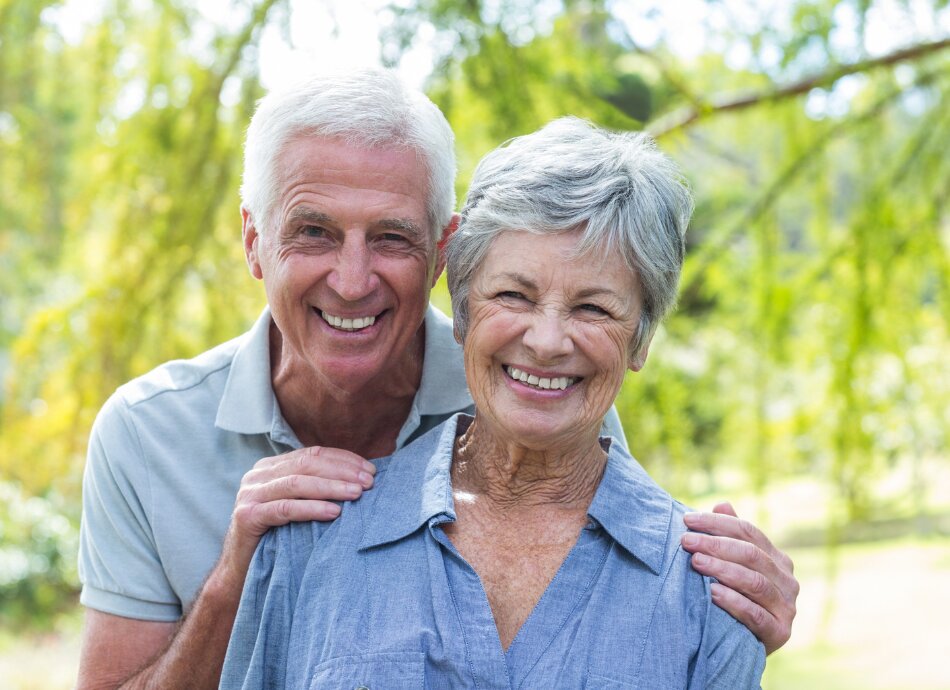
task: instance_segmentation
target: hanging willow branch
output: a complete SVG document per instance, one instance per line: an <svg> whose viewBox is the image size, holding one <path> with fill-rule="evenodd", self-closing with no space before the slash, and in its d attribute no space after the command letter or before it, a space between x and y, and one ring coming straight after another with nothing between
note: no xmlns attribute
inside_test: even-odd
<svg viewBox="0 0 950 690"><path fill-rule="evenodd" d="M950 47L950 38L938 41L919 44L898 50L880 57L835 66L826 71L783 86L738 96L715 98L699 105L691 105L663 116L647 126L647 131L653 136L658 138L685 127L711 115L742 110L766 103L774 102L801 95L815 88L831 85L842 77L904 62L917 60Z"/></svg>
<svg viewBox="0 0 950 690"><path fill-rule="evenodd" d="M832 141L855 126L870 121L878 115L893 101L903 93L905 89L894 89L887 92L864 111L852 117L843 119L827 129L810 148L792 161L778 174L765 191L754 203L750 205L737 221L715 237L705 242L695 257L685 268L680 291L684 293L691 289L694 283L728 246L731 239L760 218L777 200L793 180L807 168L807 164ZM939 77L943 76L943 72L936 71L923 74L915 80L913 86L917 87L929 84Z"/></svg>

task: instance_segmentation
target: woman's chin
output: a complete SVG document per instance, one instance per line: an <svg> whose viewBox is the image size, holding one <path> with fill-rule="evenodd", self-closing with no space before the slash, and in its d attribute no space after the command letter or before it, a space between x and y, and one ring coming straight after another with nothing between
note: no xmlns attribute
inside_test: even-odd
<svg viewBox="0 0 950 690"><path fill-rule="evenodd" d="M521 410L510 412L500 411L495 417L496 433L507 442L533 450L546 451L558 451L566 445L572 445L583 439L596 438L600 427L599 423L590 425L579 423L575 415L550 414L550 411L532 411Z"/></svg>

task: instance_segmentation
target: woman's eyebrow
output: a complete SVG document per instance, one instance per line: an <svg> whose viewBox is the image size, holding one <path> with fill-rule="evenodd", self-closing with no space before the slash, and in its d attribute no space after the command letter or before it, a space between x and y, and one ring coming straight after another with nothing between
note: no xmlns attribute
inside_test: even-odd
<svg viewBox="0 0 950 690"><path fill-rule="evenodd" d="M589 287L578 290L573 296L577 299L584 299L592 297L598 297L602 296L613 297L617 296L617 292L611 288L595 286L593 287Z"/></svg>
<svg viewBox="0 0 950 690"><path fill-rule="evenodd" d="M503 272L495 275L496 279L506 279L514 282L523 287L533 290L537 290L537 284L526 276L517 272Z"/></svg>

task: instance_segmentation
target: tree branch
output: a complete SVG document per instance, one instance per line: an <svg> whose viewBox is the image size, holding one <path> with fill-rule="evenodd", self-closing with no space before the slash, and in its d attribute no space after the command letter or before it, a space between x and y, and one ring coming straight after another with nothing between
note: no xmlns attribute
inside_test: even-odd
<svg viewBox="0 0 950 690"><path fill-rule="evenodd" d="M701 119L714 114L741 110L761 104L782 100L806 93L814 88L829 85L845 76L908 61L913 61L938 52L950 47L950 38L938 41L918 44L898 50L883 56L835 66L826 71L786 85L763 91L754 92L732 97L713 98L708 102L699 106L688 106L662 116L647 126L647 131L653 136L657 138L683 128Z"/></svg>

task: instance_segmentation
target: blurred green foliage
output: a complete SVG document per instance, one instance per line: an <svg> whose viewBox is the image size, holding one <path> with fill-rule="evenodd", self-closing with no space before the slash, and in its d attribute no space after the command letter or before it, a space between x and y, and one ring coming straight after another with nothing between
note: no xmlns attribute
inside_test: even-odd
<svg viewBox="0 0 950 690"><path fill-rule="evenodd" d="M424 34L436 57L427 87L458 133L460 196L479 157L506 139L535 129L554 117L572 113L614 128L650 130L684 170L698 199L678 311L658 334L644 372L629 377L618 403L634 454L675 493L694 495L715 489L724 472L740 472L757 492L780 479L809 473L834 488L829 538L851 523L883 514L878 484L892 476L908 477L902 489L922 513L930 500L925 463L945 461L950 429L950 217L950 49L946 0L886 3L873 0L790 0L784 3L706 2L708 50L689 60L671 51L663 34L647 45L634 41L631 28L650 21L664 3L639 2L636 18L623 3L573 0L557 3L421 0L393 4L382 40L384 60L394 63ZM182 0L155 3L103 2L100 19L78 33L60 18L61 1L0 0L0 491L0 595L5 616L53 611L76 584L73 560L85 442L97 409L117 385L168 359L189 356L242 331L259 313L264 294L244 269L237 209L243 131L260 94L256 55L263 27L293 20L286 2L234 0L226 23L216 24ZM874 51L867 33L883 6L903 17L901 45Z"/></svg>

